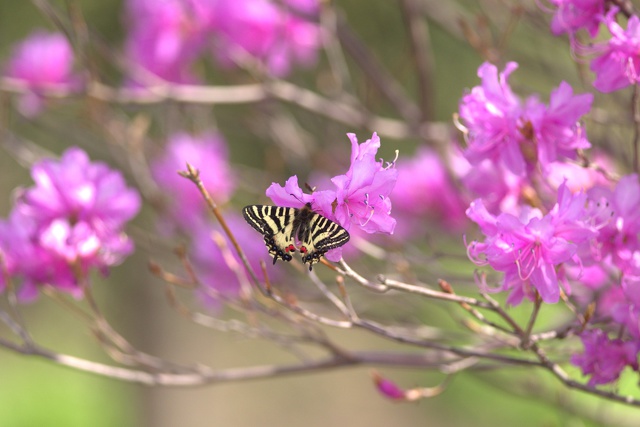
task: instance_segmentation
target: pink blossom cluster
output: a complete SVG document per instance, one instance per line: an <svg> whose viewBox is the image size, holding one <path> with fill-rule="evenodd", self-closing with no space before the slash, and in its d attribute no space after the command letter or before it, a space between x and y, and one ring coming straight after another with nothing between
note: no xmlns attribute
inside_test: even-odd
<svg viewBox="0 0 640 427"><path fill-rule="evenodd" d="M129 30L126 46L126 53L131 63L130 77L133 82L140 84L150 81L144 74L149 73L166 81L178 83L193 83L197 81L194 64L200 58L213 56L222 67L230 68L251 60L260 62L269 74L280 77L289 74L295 64L306 66L314 64L321 40L319 26L311 21L318 18L318 0L161 0L128 0L126 17Z"/></svg>
<svg viewBox="0 0 640 427"><path fill-rule="evenodd" d="M589 68L597 75L593 84L596 89L602 92L611 92L622 89L640 82L640 19L635 15L627 16L626 29L617 21L625 18L619 8L609 4L604 0L551 0L552 4L556 7L551 25L552 32L557 35L564 33L569 34L574 48L578 53L595 54ZM586 30L588 36L594 41L588 46L584 46L577 42L575 35L579 30ZM601 24L605 25L610 35L607 40L595 40Z"/></svg>
<svg viewBox="0 0 640 427"><path fill-rule="evenodd" d="M579 304L597 303L597 312L591 320L594 326L583 333L584 352L573 357L572 362L580 367L593 385L615 381L626 366L638 370L637 358L640 347L640 213L640 181L636 174L624 176L616 182L593 169L586 169L572 162L578 151L589 147L585 131L578 120L590 110L592 95L574 95L570 85L563 83L551 93L550 102L545 106L534 95L523 102L511 89L507 78L517 65L509 63L501 74L492 64L483 64L478 71L483 84L472 89L460 102L461 126L466 134L468 146L463 154L468 163L459 169L463 187L476 197L467 210L467 216L478 225L484 239L467 243L468 256L478 265L488 267L503 275L498 286L490 286L484 275L478 274L478 283L485 292L510 292L506 302L516 306L526 299L556 304L563 295L573 295ZM613 169L607 160L600 155L601 166ZM609 338L609 327L620 335Z"/></svg>
<svg viewBox="0 0 640 427"><path fill-rule="evenodd" d="M74 53L70 43L62 33L37 30L16 45L2 72L5 78L11 79L15 84L24 86L27 91L19 99L18 108L24 115L31 117L41 112L45 104L41 96L43 91L70 91L77 90L81 83L81 78L73 72Z"/></svg>
<svg viewBox="0 0 640 427"><path fill-rule="evenodd" d="M511 89L508 80L509 76L517 67L517 63L510 62L500 74L494 64L484 63L477 72L483 84L474 88L460 100L459 115L466 132L468 146L464 154L472 165L477 165L486 159L518 176L526 176L539 167L543 172L553 162L567 158L575 158L577 150L589 148L590 144L586 137L586 132L578 120L590 110L593 98L591 94L574 95L573 90L569 84L564 82L551 92L549 104L545 105L534 95L522 101Z"/></svg>
<svg viewBox="0 0 640 427"><path fill-rule="evenodd" d="M519 304L525 296L533 300L537 294L547 303L556 303L560 298L560 285L556 269L566 263L580 264L579 254L589 249L588 245L597 234L585 208L588 196L584 193L572 193L563 184L558 191L557 203L545 214L539 209L524 206L518 216L506 212L496 215L489 213L480 198L472 203L467 212L470 218L479 225L481 231L486 237L485 242L472 242L468 248L470 257L479 265L489 264L494 270L504 273L503 283L497 290L510 290L508 302L512 304Z"/></svg>
<svg viewBox="0 0 640 427"><path fill-rule="evenodd" d="M140 207L140 198L136 190L127 187L122 174L113 170L102 162L91 162L84 150L73 147L64 152L60 160L44 159L33 165L31 172L35 185L18 191L14 207L7 219L0 221L0 251L2 255L3 269L9 274L1 276L2 287L6 286L6 280L11 280L16 286L20 283L19 296L26 301L36 297L39 285L49 285L70 293L79 299L83 294L83 284L91 270L97 270L106 275L110 266L119 265L133 250L133 242L124 232L125 224L135 216Z"/></svg>
<svg viewBox="0 0 640 427"><path fill-rule="evenodd" d="M590 94L575 94L569 83L563 82L551 93L548 105L542 102L536 94L523 99L515 94L509 83L509 76L517 67L517 63L509 62L501 73L494 64L484 63L477 70L482 84L474 87L460 99L458 127L463 131L467 145L461 153L452 152L451 169L459 179L470 200L480 197L484 209L495 215L505 212L519 217L523 206L539 204L537 198L555 199L558 189L563 183L573 191L586 188L605 181L601 174L592 169L586 169L571 161L576 159L581 151L591 147L581 120L589 111L594 97ZM600 156L599 160L608 165L606 157Z"/></svg>
<svg viewBox="0 0 640 427"><path fill-rule="evenodd" d="M175 83L193 84L199 81L195 65L200 58L214 58L219 66L229 69L240 65L253 67L259 63L268 75L279 77L287 76L295 66L310 66L315 63L321 43L321 31L317 21L319 0L127 0L125 18L128 30L124 51L128 62L126 69L128 83L138 86L154 85L164 81ZM71 45L63 34L35 31L15 47L3 70L3 75L28 89L28 93L20 98L18 107L26 115L33 116L42 110L42 99L39 93L45 90L66 92L78 90L82 82L81 77L73 73L74 53Z"/></svg>
<svg viewBox="0 0 640 427"><path fill-rule="evenodd" d="M351 142L351 161L349 170L344 174L331 178L333 189L315 191L311 194L305 194L298 184L298 178L294 175L287 180L284 187L274 182L265 192L277 206L294 207L299 208L310 202L313 209L327 218L336 222L348 230L355 228L366 233L379 233L392 234L396 226L396 219L391 216L391 201L389 196L396 184L398 173L394 163L388 164L376 159L377 152L380 147L380 139L375 132L371 138L360 144L355 134L347 134ZM342 247L327 252L326 256L329 260L338 261L342 255Z"/></svg>
<svg viewBox="0 0 640 427"><path fill-rule="evenodd" d="M584 374L590 376L590 385L610 383L618 378L623 368L628 367L638 371L638 351L640 347L640 255L638 234L640 230L640 186L636 174L622 177L614 187L600 183L587 191L588 201L587 214L597 233L586 249L578 253L581 264L573 266L566 264L555 266L566 289L571 285L577 296L586 303L595 300L597 309L593 324L601 320L605 327L584 332L582 336L584 352L573 357L572 362L581 368ZM594 87L601 92L612 92L640 83L640 18L630 10L623 11L618 7L621 3L598 0L550 0L556 7L551 27L554 34L567 33L572 41L572 45L578 54L594 55L589 68L595 73ZM576 32L585 30L592 41L586 46L577 41ZM609 35L595 39L601 26L608 30ZM611 331L615 331L615 337L611 338L606 327L606 320L610 322Z"/></svg>

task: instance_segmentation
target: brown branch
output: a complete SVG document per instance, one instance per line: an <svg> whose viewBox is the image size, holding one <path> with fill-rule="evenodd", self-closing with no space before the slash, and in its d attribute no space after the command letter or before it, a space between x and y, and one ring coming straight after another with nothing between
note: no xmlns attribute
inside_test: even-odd
<svg viewBox="0 0 640 427"><path fill-rule="evenodd" d="M354 351L349 353L322 358L309 362L286 365L268 365L216 370L200 365L193 367L183 367L185 372L176 373L169 371L162 371L150 372L116 366L95 362L69 355L57 353L37 346L29 347L21 346L0 338L0 346L24 355L47 359L62 366L114 379L154 386L183 387L210 385L228 382L244 381L292 374L309 373L332 369L361 365L425 368L438 368L444 363L450 363L432 355L411 353Z"/></svg>
<svg viewBox="0 0 640 427"><path fill-rule="evenodd" d="M344 18L338 16L336 27L336 34L346 51L359 66L362 71L371 79L375 86L392 105L396 111L400 114L404 121L414 126L418 125L420 116L420 110L409 97L405 96L405 90L397 81L380 63L369 49L351 29L347 24Z"/></svg>
<svg viewBox="0 0 640 427"><path fill-rule="evenodd" d="M433 81L434 75L434 64L427 21L421 13L419 2L415 0L401 0L403 16L408 33L411 51L419 87L419 102L421 113L421 121L425 121L432 120L435 114L434 99L435 98Z"/></svg>
<svg viewBox="0 0 640 427"><path fill-rule="evenodd" d="M554 375L561 383L570 388L578 390L610 400L640 407L640 401L631 396L623 396L612 391L603 390L577 381L570 378L568 374L556 363L551 360L537 342L532 340L527 337L527 331L519 327L516 321L493 300L488 295L484 295L489 301L498 306L496 312L508 323L515 326L514 328L521 338L523 343L528 339L529 344L528 348L535 354L539 361L539 364ZM537 316L537 310L534 310L532 317Z"/></svg>
<svg viewBox="0 0 640 427"><path fill-rule="evenodd" d="M639 15L635 8L633 2L630 0L609 0L613 5L617 6L622 14L629 18L634 15Z"/></svg>
<svg viewBox="0 0 640 427"><path fill-rule="evenodd" d="M361 285L374 291L383 293L392 290L396 290L420 295L425 297L447 301L469 304L475 306L488 309L494 309L493 304L477 300L478 299L433 290L422 286L413 285L380 276L380 283L374 283L368 280L356 272L342 259L339 264L344 268L342 273L346 276L351 278Z"/></svg>
<svg viewBox="0 0 640 427"><path fill-rule="evenodd" d="M419 136L425 139L443 141L447 139L450 131L450 125L443 122L427 122L411 127L401 120L377 116L361 108L333 99L326 98L310 90L285 81L270 81L260 84L251 84L231 86L208 86L173 84L169 83L160 85L148 86L143 89L113 88L98 82L90 82L82 92L74 92L66 85L55 85L39 88L39 95L52 98L77 98L83 96L107 102L123 104L154 104L170 101L207 105L256 103L268 99L275 99L292 104L337 122L378 132L382 136L397 139L403 139ZM0 79L0 91L23 94L31 91L30 87L22 80L5 77Z"/></svg>
<svg viewBox="0 0 640 427"><path fill-rule="evenodd" d="M492 328L511 335L513 331L488 319L478 310L466 302L460 302L459 305L470 314L478 320L484 324ZM438 283L445 293L455 295L453 289L449 283L441 279Z"/></svg>
<svg viewBox="0 0 640 427"><path fill-rule="evenodd" d="M218 221L223 229L227 237L232 244L250 276L254 285L262 292L263 292L256 274L251 267L247 258L239 243L230 229L224 218L219 210L217 205L211 197L199 176L199 171L187 162L186 166L188 171L179 172L180 175L192 181L197 187L211 211Z"/></svg>

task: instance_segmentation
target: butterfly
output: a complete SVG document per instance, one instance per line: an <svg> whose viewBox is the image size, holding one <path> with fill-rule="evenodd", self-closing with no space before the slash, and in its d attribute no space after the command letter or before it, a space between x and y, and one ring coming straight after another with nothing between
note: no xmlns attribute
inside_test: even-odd
<svg viewBox="0 0 640 427"><path fill-rule="evenodd" d="M264 236L264 240L269 252L273 257L273 265L279 259L289 262L294 252L298 249L302 256L302 262L308 265L311 272L313 264L319 262L320 258L329 250L339 247L347 243L350 237L348 232L338 224L313 211L309 202L303 208L297 208L259 205L248 205L243 210L243 216L250 225Z"/></svg>

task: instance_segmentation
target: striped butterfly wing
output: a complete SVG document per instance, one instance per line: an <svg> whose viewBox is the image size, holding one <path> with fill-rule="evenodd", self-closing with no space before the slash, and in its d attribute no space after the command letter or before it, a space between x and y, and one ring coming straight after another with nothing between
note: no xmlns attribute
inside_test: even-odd
<svg viewBox="0 0 640 427"><path fill-rule="evenodd" d="M320 258L329 250L344 245L350 237L347 231L338 224L311 210L311 206L309 203L300 209L273 206L255 205L246 206L243 210L243 216L250 225L264 236L264 240L269 252L273 257L273 264L279 259L289 262L292 258L291 253L300 250L303 263L308 263L311 272L313 264L319 262Z"/></svg>
<svg viewBox="0 0 640 427"><path fill-rule="evenodd" d="M293 224L296 216L299 210L294 208L259 205L250 205L243 208L243 215L245 219L252 227L263 235L265 243L271 256L273 256L273 265L279 259L289 262L292 258L291 253L295 252Z"/></svg>
<svg viewBox="0 0 640 427"><path fill-rule="evenodd" d="M300 250L302 254L302 261L309 264L309 269L311 272L313 264L319 262L320 258L328 251L341 246L348 242L350 238L349 233L342 227L338 224L317 213L311 211L309 207L304 207L298 215L307 216L306 221L302 221L298 230L298 238L302 243Z"/></svg>

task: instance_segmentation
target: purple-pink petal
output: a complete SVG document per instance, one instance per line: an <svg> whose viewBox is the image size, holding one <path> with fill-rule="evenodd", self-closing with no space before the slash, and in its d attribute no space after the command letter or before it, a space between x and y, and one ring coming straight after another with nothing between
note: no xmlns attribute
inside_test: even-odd
<svg viewBox="0 0 640 427"><path fill-rule="evenodd" d="M303 190L299 187L297 174L287 180L284 187L275 182L271 184L266 191L266 196L270 198L274 204L278 206L299 208L303 206L307 203L310 203L314 200L312 196L303 192Z"/></svg>

